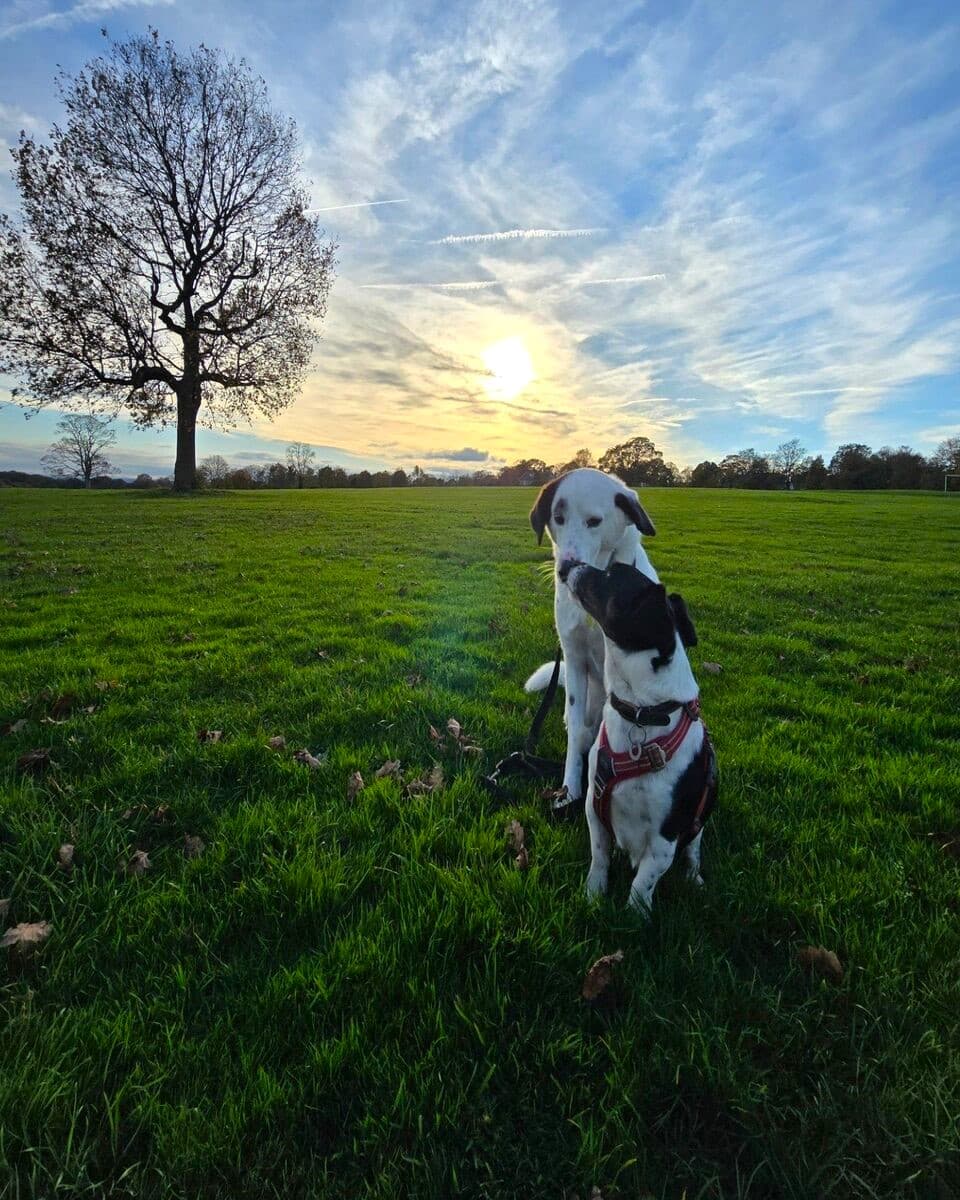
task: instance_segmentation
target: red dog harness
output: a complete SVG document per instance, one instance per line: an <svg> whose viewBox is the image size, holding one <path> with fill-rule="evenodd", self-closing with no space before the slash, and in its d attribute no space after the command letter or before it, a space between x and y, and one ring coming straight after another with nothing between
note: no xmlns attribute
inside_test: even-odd
<svg viewBox="0 0 960 1200"><path fill-rule="evenodd" d="M609 743L605 723L601 724L593 793L594 811L610 834L615 838L610 815L611 798L614 788L624 781L662 770L679 749L693 724L700 719L700 702L698 698L681 706L681 716L676 726L670 733L635 746L623 753L614 752ZM683 833L681 840L686 843L699 833L705 819L715 777L712 767L713 749L705 728L704 741L700 753L704 760L705 786L693 816L690 828Z"/></svg>

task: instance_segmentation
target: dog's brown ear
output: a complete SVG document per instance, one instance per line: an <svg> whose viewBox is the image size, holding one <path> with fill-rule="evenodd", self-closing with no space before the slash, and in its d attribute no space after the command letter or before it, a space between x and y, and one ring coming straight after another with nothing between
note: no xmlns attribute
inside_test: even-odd
<svg viewBox="0 0 960 1200"><path fill-rule="evenodd" d="M537 536L538 545L542 543L543 534L550 517L555 491L564 476L560 476L544 485L541 490L533 507L530 512L530 523Z"/></svg>
<svg viewBox="0 0 960 1200"><path fill-rule="evenodd" d="M674 593L669 595L669 600L682 644L686 647L698 645L698 639L695 628L683 597L679 594Z"/></svg>
<svg viewBox="0 0 960 1200"><path fill-rule="evenodd" d="M629 518L644 535L655 536L656 530L652 521L632 491L625 491L616 493L615 500L615 505L625 512Z"/></svg>

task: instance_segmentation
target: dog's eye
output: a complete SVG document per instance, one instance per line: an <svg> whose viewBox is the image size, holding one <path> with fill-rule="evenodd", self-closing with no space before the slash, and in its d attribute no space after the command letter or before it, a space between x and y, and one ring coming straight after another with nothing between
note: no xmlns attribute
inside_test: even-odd
<svg viewBox="0 0 960 1200"><path fill-rule="evenodd" d="M599 526L602 522L602 518L598 517L591 517L586 520L586 526L589 528L593 528Z"/></svg>
<svg viewBox="0 0 960 1200"><path fill-rule="evenodd" d="M564 523L564 517L560 514L554 514L554 523L558 526L562 526Z"/></svg>

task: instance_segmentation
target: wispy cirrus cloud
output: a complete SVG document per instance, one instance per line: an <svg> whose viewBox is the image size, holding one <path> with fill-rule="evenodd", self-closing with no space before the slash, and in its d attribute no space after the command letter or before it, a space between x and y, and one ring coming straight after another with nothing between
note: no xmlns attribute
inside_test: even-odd
<svg viewBox="0 0 960 1200"><path fill-rule="evenodd" d="M35 13L36 5L15 6L13 19L0 26L0 40L12 38L23 33L55 28L63 29L73 25L97 20L124 9L169 6L174 4L176 0L80 0L80 2L64 9L49 8L40 13Z"/></svg>

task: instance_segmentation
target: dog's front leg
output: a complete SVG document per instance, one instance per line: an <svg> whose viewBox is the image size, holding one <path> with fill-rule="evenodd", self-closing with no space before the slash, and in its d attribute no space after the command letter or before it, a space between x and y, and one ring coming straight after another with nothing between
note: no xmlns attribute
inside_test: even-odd
<svg viewBox="0 0 960 1200"><path fill-rule="evenodd" d="M567 747L563 782L568 800L580 800L583 790L583 759L594 739L596 730L589 725L588 695L589 679L587 663L575 656L565 657L565 722L567 730Z"/></svg>
<svg viewBox="0 0 960 1200"><path fill-rule="evenodd" d="M593 774L593 764L591 761L591 775L587 793L586 806L591 845L591 863L586 882L586 895L591 899L606 893L610 858L612 847L612 839L608 830L596 815L593 804L594 787Z"/></svg>
<svg viewBox="0 0 960 1200"><path fill-rule="evenodd" d="M652 906L654 890L661 877L669 868L673 862L676 849L676 841L671 841L657 834L653 834L640 861L630 890L629 905L641 911L649 911Z"/></svg>

